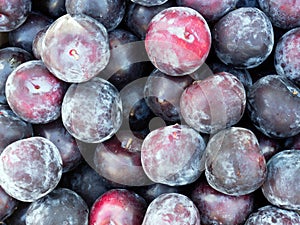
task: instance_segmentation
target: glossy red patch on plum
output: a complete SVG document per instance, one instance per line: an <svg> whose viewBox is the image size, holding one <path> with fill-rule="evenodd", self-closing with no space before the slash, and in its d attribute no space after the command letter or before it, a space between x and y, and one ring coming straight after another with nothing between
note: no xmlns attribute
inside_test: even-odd
<svg viewBox="0 0 300 225"><path fill-rule="evenodd" d="M160 71L170 75L177 76L189 74L195 71L203 64L207 57L211 46L211 40L210 31L206 21L197 11L187 7L171 7L162 11L152 18L147 31L145 42L146 50L151 61Z"/></svg>
<svg viewBox="0 0 300 225"><path fill-rule="evenodd" d="M146 209L147 204L146 204L145 200L135 193L124 189L112 189L99 197L93 205L90 212L90 218L89 225L106 225L110 224L119 225L141 225Z"/></svg>

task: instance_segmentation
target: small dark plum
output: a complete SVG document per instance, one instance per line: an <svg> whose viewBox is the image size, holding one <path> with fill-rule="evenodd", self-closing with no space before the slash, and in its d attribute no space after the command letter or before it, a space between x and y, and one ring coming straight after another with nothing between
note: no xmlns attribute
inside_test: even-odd
<svg viewBox="0 0 300 225"><path fill-rule="evenodd" d="M88 225L88 219L89 211L88 207L82 198L75 192L65 188L59 188L54 190L50 193L42 198L32 203L29 207L26 214L26 225L37 225L35 224L44 225L52 225L57 224L79 225Z"/></svg>
<svg viewBox="0 0 300 225"><path fill-rule="evenodd" d="M222 17L227 13L235 8L236 5L238 0L209 0L211 1L203 0L178 0L176 1L179 6L183 6L192 8L199 12L207 21L211 22L219 20Z"/></svg>
<svg viewBox="0 0 300 225"><path fill-rule="evenodd" d="M32 1L30 0L3 0L1 1L0 14L0 32L9 32L17 28L24 23L27 17L29 12L31 11L32 5Z"/></svg>
<svg viewBox="0 0 300 225"><path fill-rule="evenodd" d="M299 28L295 28L290 30L283 35L279 41L276 46L274 55L275 61L275 67L278 74L286 77L294 82L298 85L300 84L300 60L299 55L300 57L300 26ZM300 9L299 7L299 11L300 13Z"/></svg>
<svg viewBox="0 0 300 225"><path fill-rule="evenodd" d="M83 14L87 15L93 18L105 26L108 31L112 31L119 25L123 18L125 14L126 2L125 0L100 0L102 1L96 0L66 0L65 3L67 13L74 15L78 15Z"/></svg>
<svg viewBox="0 0 300 225"><path fill-rule="evenodd" d="M63 163L63 172L67 172L77 167L82 160L80 150L74 137L72 137L70 133L66 130L61 120L61 118L58 119L52 122L45 124L38 124L33 126L33 128L35 136L40 136L46 138L56 145L61 155Z"/></svg>
<svg viewBox="0 0 300 225"><path fill-rule="evenodd" d="M248 112L251 120L258 130L267 136L275 138L287 138L296 135L300 132L300 119L299 115L300 105L300 88L285 77L278 75L266 75L255 82L249 90L247 94L248 106Z"/></svg>
<svg viewBox="0 0 300 225"><path fill-rule="evenodd" d="M5 85L7 78L14 69L15 69L21 64L28 61L33 59L32 55L28 52L20 48L14 47L6 47L1 49L0 50L0 99L0 103L3 104L7 104L7 102L5 94Z"/></svg>
<svg viewBox="0 0 300 225"><path fill-rule="evenodd" d="M249 194L260 188L266 179L267 171L266 161L260 149L258 141L256 137L252 131L241 127L232 127L227 129L219 131L219 132L212 136L208 142L206 150L205 175L210 186L220 192L228 195L237 196Z"/></svg>
<svg viewBox="0 0 300 225"><path fill-rule="evenodd" d="M190 225L201 225L200 219L200 215L199 211L191 199L184 195L176 193L167 193L159 196L154 200L150 204L147 209L142 225L183 225L181 224Z"/></svg>
<svg viewBox="0 0 300 225"><path fill-rule="evenodd" d="M300 134L298 134L289 138L284 139L283 142L283 148L286 149L293 149L300 150Z"/></svg>
<svg viewBox="0 0 300 225"><path fill-rule="evenodd" d="M95 169L99 174L107 179L120 184L130 186L143 186L148 185L153 183L146 175L141 164L141 154L142 140L134 136L134 134L130 131L120 130L122 131L117 132L113 137L106 141L98 144L95 151L94 159Z"/></svg>
<svg viewBox="0 0 300 225"><path fill-rule="evenodd" d="M18 47L23 49L31 53L32 53L32 44L35 37L37 33L45 27L50 25L53 21L51 19L41 14L33 12L30 12L27 17L26 21L19 27L13 31L9 32L9 42L10 46Z"/></svg>
<svg viewBox="0 0 300 225"><path fill-rule="evenodd" d="M280 208L276 207L272 205L267 205L260 208L256 211L251 214L247 220L244 225L256 225L260 224L267 225L296 225L300 224L300 216L297 212Z"/></svg>
<svg viewBox="0 0 300 225"><path fill-rule="evenodd" d="M114 224L119 225L124 224L137 225L141 225L144 215L146 210L147 204L144 199L135 193L126 189L112 189L99 197L95 202L90 211L90 216L89 225L99 225Z"/></svg>
<svg viewBox="0 0 300 225"><path fill-rule="evenodd" d="M214 48L217 56L223 63L232 65L238 68L251 68L256 67L266 60L271 53L274 45L274 32L270 20L260 9L253 7L243 7L234 10L222 17L214 26L212 32Z"/></svg>
<svg viewBox="0 0 300 225"><path fill-rule="evenodd" d="M238 196L233 196L227 195L217 191L210 186L205 180L200 180L196 185L191 194L191 199L195 204L199 210L201 217L201 225L243 225L245 221L254 208L254 195L251 194Z"/></svg>
<svg viewBox="0 0 300 225"><path fill-rule="evenodd" d="M294 28L300 26L300 1L298 0L292 0L294 1L286 0L275 0L277 1L269 0L257 0L261 9L263 10L270 19L275 26L285 29L289 29Z"/></svg>
<svg viewBox="0 0 300 225"><path fill-rule="evenodd" d="M170 0L165 3L161 5L153 6L150 7L141 5L140 4L130 3L128 4L124 18L124 22L126 26L132 32L137 36L143 40L145 39L145 38L149 23L154 16L163 10L176 5L176 4L175 0Z"/></svg>
<svg viewBox="0 0 300 225"><path fill-rule="evenodd" d="M149 127L149 123L155 116L147 104L144 97L144 89L147 77L143 77L134 81L127 85L120 91L120 95L122 100L123 112L123 120L122 125L120 129L125 130L131 130L135 134L142 139L146 136L142 133L148 134L150 131Z"/></svg>
<svg viewBox="0 0 300 225"><path fill-rule="evenodd" d="M68 89L64 97L62 105L62 120L65 127L70 134L77 139L83 142L92 143L97 143L105 141L114 135L120 127L122 123L122 102L118 90L109 82L99 77L95 77L88 81L81 83L73 83Z"/></svg>
<svg viewBox="0 0 300 225"><path fill-rule="evenodd" d="M200 13L195 10L188 7L170 7L160 12L152 18L146 34L145 43L147 53L152 63L161 71L169 75L177 76L186 75L194 72L199 69L206 59L210 50L211 44L211 33L207 23Z"/></svg>
<svg viewBox="0 0 300 225"><path fill-rule="evenodd" d="M109 38L110 56L110 60L107 66L98 76L108 80L110 82L119 90L120 90L133 81L143 77L147 76L150 72L148 68L152 68L151 64L148 60L144 45L134 34L130 32L123 29L118 28L108 33ZM145 60L143 63L143 58Z"/></svg>
<svg viewBox="0 0 300 225"><path fill-rule="evenodd" d="M104 69L108 63L110 54L109 47L107 30L103 25L91 17L84 15L75 15L65 14L53 22L47 30L43 39L42 40L42 46L41 57L47 68L58 78L67 82L76 83L84 82L98 75L98 73Z"/></svg>
<svg viewBox="0 0 300 225"><path fill-rule="evenodd" d="M83 162L73 170L63 174L59 186L72 190L81 196L88 206L90 208L96 200L98 198L103 194L108 191L111 187L110 183L106 179L101 176L90 166L85 162Z"/></svg>
<svg viewBox="0 0 300 225"><path fill-rule="evenodd" d="M44 14L50 17L55 19L66 14L65 0L42 0L44 1L36 0L32 0L32 4L33 10L42 12Z"/></svg>
<svg viewBox="0 0 300 225"><path fill-rule="evenodd" d="M32 137L16 141L6 147L0 156L0 184L5 191L11 196L18 200L26 202L32 202L46 195L56 187L60 180L62 173L62 160L58 149L52 142L47 139L40 137Z"/></svg>
<svg viewBox="0 0 300 225"><path fill-rule="evenodd" d="M42 61L38 60L33 60L20 64L8 77L6 83L5 90L7 101L10 107L14 112L17 115L22 119L30 123L36 124L43 123L47 123L55 120L61 115L61 105L67 88L66 83L57 78L47 69Z"/></svg>
<svg viewBox="0 0 300 225"><path fill-rule="evenodd" d="M13 198L4 191L0 185L0 221L3 221L8 217L12 215L16 209L16 208L18 204L20 202ZM1 222L0 223L1 225Z"/></svg>
<svg viewBox="0 0 300 225"><path fill-rule="evenodd" d="M267 168L267 177L262 187L263 194L270 203L277 206L281 208L292 210L300 210L300 189L299 185L300 181L299 173L300 173L300 150L283 150L276 154L268 161Z"/></svg>
<svg viewBox="0 0 300 225"><path fill-rule="evenodd" d="M246 92L244 87L238 78L231 74L226 72L223 72L210 76L205 79L196 81L185 89L180 98L180 106L181 114L186 123L198 131L204 133L211 134L234 125L242 118L246 107Z"/></svg>
<svg viewBox="0 0 300 225"><path fill-rule="evenodd" d="M147 104L155 115L161 117L164 121L180 122L181 118L180 111L180 97L183 93L184 89L191 85L194 80L190 75L182 76L170 76L163 73L156 68L148 77L144 89L144 96Z"/></svg>
<svg viewBox="0 0 300 225"><path fill-rule="evenodd" d="M130 0L133 2L144 6L148 6L149 7L163 4L167 2L169 0Z"/></svg>
<svg viewBox="0 0 300 225"><path fill-rule="evenodd" d="M185 185L193 182L199 178L203 170L203 161L202 156L204 155L205 145L203 137L193 129L185 125L176 124L159 128L152 131L147 135L142 144L141 155L142 165L147 176L154 182L164 184L171 186Z"/></svg>
<svg viewBox="0 0 300 225"><path fill-rule="evenodd" d="M8 106L4 105L0 105L0 155L2 152L7 146L15 141L33 136L33 129L31 124L24 121L19 118Z"/></svg>
<svg viewBox="0 0 300 225"><path fill-rule="evenodd" d="M274 155L279 152L282 151L283 143L284 141L279 140L277 139L271 138L265 135L260 132L257 132L256 135L258 139L259 145L262 152L262 153L267 161Z"/></svg>

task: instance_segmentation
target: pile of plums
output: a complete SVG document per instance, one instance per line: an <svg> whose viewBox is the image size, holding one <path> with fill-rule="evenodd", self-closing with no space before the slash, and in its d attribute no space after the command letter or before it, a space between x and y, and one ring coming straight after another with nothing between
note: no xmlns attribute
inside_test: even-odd
<svg viewBox="0 0 300 225"><path fill-rule="evenodd" d="M242 225L300 225L300 1L276 0L43 0L0 0L0 224L5 225Z"/></svg>

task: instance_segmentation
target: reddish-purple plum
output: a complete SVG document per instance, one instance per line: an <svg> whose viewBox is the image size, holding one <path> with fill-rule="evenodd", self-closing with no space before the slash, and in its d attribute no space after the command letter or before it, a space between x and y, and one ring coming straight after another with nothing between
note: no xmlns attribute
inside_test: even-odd
<svg viewBox="0 0 300 225"><path fill-rule="evenodd" d="M67 88L66 83L56 78L45 66L42 61L36 60L21 63L8 77L6 83L5 89L7 101L9 105L16 115L17 115L22 119L28 122L36 124L43 123L47 123L56 120L61 114L61 106L66 89Z"/></svg>
<svg viewBox="0 0 300 225"><path fill-rule="evenodd" d="M299 175L300 171L300 150L283 150L275 155L268 161L267 168L267 177L262 187L263 194L270 203L277 206L281 208L293 210L300 210L300 185L299 187L300 179Z"/></svg>
<svg viewBox="0 0 300 225"><path fill-rule="evenodd" d="M6 147L0 156L0 184L5 191L11 196L18 200L28 202L32 202L46 195L56 187L60 180L62 173L62 161L58 148L50 141L41 137L32 137L16 141Z"/></svg>
<svg viewBox="0 0 300 225"><path fill-rule="evenodd" d="M147 209L142 225L196 225L200 225L200 215L199 211L191 199L190 199L184 195L176 193L166 193L168 194L163 194L159 196L151 202Z"/></svg>
<svg viewBox="0 0 300 225"><path fill-rule="evenodd" d="M200 13L193 9L186 7L170 7L160 12L155 16L152 19L150 23L146 34L145 43L147 53L151 61L158 69L164 73L175 76L187 75L194 72L199 69L206 59L210 50L211 44L211 37L210 30L207 23Z"/></svg>
<svg viewBox="0 0 300 225"><path fill-rule="evenodd" d="M267 171L266 161L260 149L258 141L256 137L252 131L245 128L237 127L232 127L227 129L219 131L219 132L212 136L207 145L206 151L205 174L207 181L213 188L222 193L230 195L237 196L249 194L260 188L266 179Z"/></svg>
<svg viewBox="0 0 300 225"><path fill-rule="evenodd" d="M108 63L110 54L109 49L107 30L103 25L91 17L84 15L73 15L67 14L60 17L50 25L46 32L42 42L41 58L49 70L60 79L68 82L77 83L89 80L93 77L97 76L99 72L103 70Z"/></svg>
<svg viewBox="0 0 300 225"><path fill-rule="evenodd" d="M203 165L202 156L204 155L205 145L203 137L197 132L191 128L185 125L175 124L156 129L150 132L143 141L141 152L142 165L146 174L152 181L172 186L183 185L191 183L198 179L203 170Z"/></svg>

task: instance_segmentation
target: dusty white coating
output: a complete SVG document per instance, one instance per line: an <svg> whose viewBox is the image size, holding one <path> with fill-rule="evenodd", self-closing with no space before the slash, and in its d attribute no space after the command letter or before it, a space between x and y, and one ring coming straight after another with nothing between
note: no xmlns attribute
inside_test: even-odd
<svg viewBox="0 0 300 225"><path fill-rule="evenodd" d="M260 7L266 14L270 19L274 25L275 26L285 29L291 29L299 26L300 24L300 0L291 0L293 1L287 0L258 0L257 2L258 2Z"/></svg>
<svg viewBox="0 0 300 225"><path fill-rule="evenodd" d="M32 202L44 196L53 190L57 185L60 180L62 173L62 160L59 151L55 145L47 139L40 137L31 137L14 142L6 147L0 156L0 183L3 189L10 195L18 200L28 202Z"/></svg>
<svg viewBox="0 0 300 225"><path fill-rule="evenodd" d="M275 66L276 72L280 75L281 75L285 76L294 81L298 83L300 82L300 28L294 28L285 33L281 38L277 45L275 49L275 56L274 54L275 62Z"/></svg>
<svg viewBox="0 0 300 225"><path fill-rule="evenodd" d="M216 132L222 129L227 128L237 123L241 118L244 112L246 105L246 93L243 84L234 76L227 73L217 74L209 77L203 80L190 85L183 93L180 100L180 105L181 113L185 121L192 127L198 131L211 134ZM227 101L230 105L226 104Z"/></svg>
<svg viewBox="0 0 300 225"><path fill-rule="evenodd" d="M71 190L64 188L56 189L48 195L32 203L27 210L26 215L26 225L47 225L51 224L68 225L88 225L88 218L89 212L88 207L82 198L78 194Z"/></svg>
<svg viewBox="0 0 300 225"><path fill-rule="evenodd" d="M262 11L257 8L251 7L241 7L230 12L218 21L213 30L214 45L216 50L216 54L223 63L233 65L238 68L254 68L261 64L271 54L274 44L274 32L270 20Z"/></svg>
<svg viewBox="0 0 300 225"><path fill-rule="evenodd" d="M266 176L266 163L260 150L258 141L253 132L245 128L237 127L233 127L220 131L211 137L206 146L205 174L208 183L215 189L222 193L235 196L248 194L258 189L264 181ZM252 180L250 176L254 176ZM246 165L252 165L250 167Z"/></svg>
<svg viewBox="0 0 300 225"><path fill-rule="evenodd" d="M148 55L151 61L158 69L167 74L177 76L189 74L195 72L204 62L208 55L211 43L210 30L207 23L200 13L195 10L188 7L171 7L162 11L153 17L149 25L149 28L146 34L145 44ZM201 43L202 47L197 47L191 48L174 43L175 38L184 41L188 45L193 45L197 46L197 44ZM197 30L193 25L197 19L200 25ZM196 51L204 50L204 44L207 49L207 52L196 53ZM201 38L207 34L207 43ZM187 22L185 23L181 22L184 18ZM177 17L173 17L175 13ZM204 55L200 57L201 53ZM173 15L170 17L167 15ZM204 32L201 35L200 32Z"/></svg>
<svg viewBox="0 0 300 225"><path fill-rule="evenodd" d="M141 159L142 165L146 174L152 181L172 186L177 185L182 185L190 183L196 180L200 175L204 166L202 160L203 152L204 154L205 144L201 135L191 128L183 125L172 125L154 130L147 135L143 142L141 152Z"/></svg>
<svg viewBox="0 0 300 225"><path fill-rule="evenodd" d="M166 194L161 195L151 202L147 209L142 225L200 225L200 216L199 212L197 208L191 200L187 197L183 195L175 193L170 193Z"/></svg>
<svg viewBox="0 0 300 225"><path fill-rule="evenodd" d="M132 2L145 6L151 6L149 7L154 6L161 5L167 2L169 0L131 0Z"/></svg>
<svg viewBox="0 0 300 225"><path fill-rule="evenodd" d="M42 61L38 60L33 60L20 64L8 77L5 87L5 92L7 101L14 113L24 120L31 123L47 123L56 119L60 116L61 104L65 90L64 83L53 76L46 68ZM28 80L23 78L28 77Z"/></svg>
<svg viewBox="0 0 300 225"><path fill-rule="evenodd" d="M250 215L244 225L256 225L260 224L269 225L281 225L285 224L296 225L300 224L300 216L297 212L276 207L272 205L268 205L258 209L258 210Z"/></svg>
<svg viewBox="0 0 300 225"><path fill-rule="evenodd" d="M285 209L296 210L300 210L300 189L299 184L300 162L300 150L283 150L272 157L268 162L268 173L266 181L262 187L262 191L267 200L274 205Z"/></svg>
<svg viewBox="0 0 300 225"><path fill-rule="evenodd" d="M98 77L96 77L84 83L76 84L72 84L67 91L64 97L62 105L62 120L65 127L71 135L81 141L89 143L98 143L108 139L114 134L115 134L120 127L122 122L122 102L118 91L110 82Z"/></svg>
<svg viewBox="0 0 300 225"><path fill-rule="evenodd" d="M71 16L68 14L60 17L48 28L42 41L41 57L48 69L58 78L67 82L78 83L89 80L97 75L105 68L108 63L110 55L107 30L101 23L87 16L83 15Z"/></svg>

